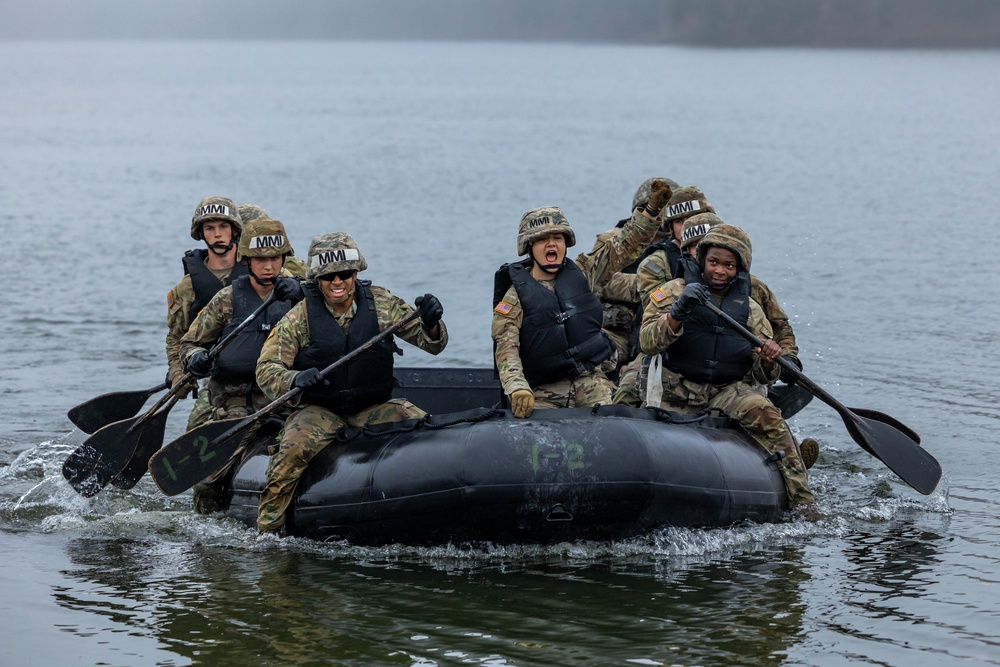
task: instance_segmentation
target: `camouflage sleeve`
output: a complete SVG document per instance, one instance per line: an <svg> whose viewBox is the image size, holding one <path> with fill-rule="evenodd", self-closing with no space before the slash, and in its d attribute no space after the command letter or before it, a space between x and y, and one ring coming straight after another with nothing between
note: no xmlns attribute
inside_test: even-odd
<svg viewBox="0 0 1000 667"><path fill-rule="evenodd" d="M614 301L633 303L638 302L637 287L637 274L616 272L602 289L601 292L602 299Z"/></svg>
<svg viewBox="0 0 1000 667"><path fill-rule="evenodd" d="M773 332L773 339L782 349L782 354L798 359L798 349L794 333L785 312L771 289L762 281L755 276L751 276L752 280L752 297L760 305Z"/></svg>
<svg viewBox="0 0 1000 667"><path fill-rule="evenodd" d="M300 301L275 326L263 344L256 368L256 381L265 395L272 401L292 389L292 380L298 372L292 368L299 350L309 342L308 318L306 309L307 301ZM293 400L290 404L294 405L298 402Z"/></svg>
<svg viewBox="0 0 1000 667"><path fill-rule="evenodd" d="M592 289L598 289L616 272L628 264L652 241L659 224L655 219L649 218L637 211L626 224L602 243L600 239L595 250L578 256L575 261L577 265L587 277Z"/></svg>
<svg viewBox="0 0 1000 667"><path fill-rule="evenodd" d="M644 307L642 322L640 329L640 345L644 353L652 355L662 352L683 334L683 325L675 332L670 329L667 318L671 307L683 290L686 284L683 279L679 278L660 285L650 293L648 304Z"/></svg>
<svg viewBox="0 0 1000 667"><path fill-rule="evenodd" d="M649 294L659 286L673 279L669 266L667 255L664 250L656 250L642 261L637 269L637 287L640 301L644 307L648 304Z"/></svg>
<svg viewBox="0 0 1000 667"><path fill-rule="evenodd" d="M519 351L520 339L520 329L523 319L523 314L515 288L511 287L494 309L491 330L491 334L495 347L495 361L504 393L509 395L516 391L531 388L525 377Z"/></svg>
<svg viewBox="0 0 1000 667"><path fill-rule="evenodd" d="M376 313L380 331L384 331L390 326L403 319L414 312L414 308L384 288L372 285L371 289L375 300ZM439 321L439 335L438 339L432 339L423 327L419 318L411 321L396 331L395 335L401 339L433 355L437 355L446 348L448 340L448 335L444 320Z"/></svg>
<svg viewBox="0 0 1000 667"><path fill-rule="evenodd" d="M172 384L177 382L186 372L180 358L180 340L187 332L190 325L188 313L195 300L195 296L190 276L185 275L183 279L167 294L168 315L167 319L166 352L168 364L168 373Z"/></svg>
<svg viewBox="0 0 1000 667"><path fill-rule="evenodd" d="M769 339L773 339L771 327L761 306L751 298L750 303L750 313L748 329L759 339L765 341ZM751 374L756 381L762 384L770 384L777 380L780 374L780 367L776 362L769 373L764 371L761 358L755 353Z"/></svg>
<svg viewBox="0 0 1000 667"><path fill-rule="evenodd" d="M188 330L180 340L179 356L182 367L186 367L186 363L191 355L200 350L209 350L219 339L224 328L232 321L233 311L232 286L227 286L218 292L196 317Z"/></svg>

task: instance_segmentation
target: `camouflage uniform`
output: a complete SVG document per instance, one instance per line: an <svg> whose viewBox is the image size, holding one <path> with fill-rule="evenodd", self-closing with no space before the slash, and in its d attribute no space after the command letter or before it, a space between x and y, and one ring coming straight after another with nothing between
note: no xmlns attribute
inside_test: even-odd
<svg viewBox="0 0 1000 667"><path fill-rule="evenodd" d="M770 372L764 370L761 358L754 352L753 366L743 380L720 385L691 380L663 366L662 373L663 394L659 407L680 412L694 412L708 408L717 408L739 423L770 454L781 452L785 455L776 463L784 479L790 506L813 504L815 500L808 486L807 473L796 444L780 412L766 397L767 385L777 379L781 367L774 363ZM663 352L684 333L683 323L676 333L670 329L667 316L686 284L683 278L677 278L654 290L644 311L640 333L640 344L646 354L655 355ZM751 298L748 329L761 339L771 338L772 331L760 305Z"/></svg>
<svg viewBox="0 0 1000 667"><path fill-rule="evenodd" d="M180 358L180 341L191 325L190 312L197 299L191 276L186 274L176 286L168 292L167 299L168 315L167 319L166 352L168 364L168 380L173 387L186 373ZM201 228L202 223L211 220L222 220L230 223L233 243L237 241L242 230L242 221L237 207L230 199L222 197L208 197L201 200L195 210L191 225L190 235L195 240L204 240ZM198 392L198 381L191 381L191 389L197 392L195 404L189 416L187 427L188 431L208 419L212 409L208 392L203 388ZM220 270L210 269L212 274L224 285L232 272L232 267Z"/></svg>
<svg viewBox="0 0 1000 667"><path fill-rule="evenodd" d="M353 415L339 415L324 407L307 404L294 411L287 420L282 438L268 465L266 483L260 498L258 517L258 530L266 532L278 532L284 524L286 511L292 499L296 483L312 458L332 442L338 429L344 426L358 426L403 420L422 416L426 413L405 399L393 399L385 403L373 406ZM264 345L257 365L257 381L264 393L272 400L291 390L297 372L293 367L296 356L310 341L306 300L292 308L271 333ZM379 329L383 331L413 312L413 308L382 287L372 286ZM448 337L444 322L440 320L439 338L432 339L417 318L395 332L396 336L432 354L438 354L446 347ZM349 330L354 314L353 309L339 317L327 306L345 331ZM302 394L288 402L293 407L298 406Z"/></svg>
<svg viewBox="0 0 1000 667"><path fill-rule="evenodd" d="M531 387L524 376L520 354L520 329L523 319L523 313L516 289L512 285L494 310L491 332L495 345L495 358L503 390L508 396L518 390L532 390L535 395L535 408L586 407L601 403L609 403L615 386L600 368L585 373L573 380L564 380ZM628 263L646 246L658 227L659 222L636 211L628 223L605 238L599 239L593 251L578 256L575 262L593 288L608 280L613 274ZM554 281L539 281L552 291Z"/></svg>

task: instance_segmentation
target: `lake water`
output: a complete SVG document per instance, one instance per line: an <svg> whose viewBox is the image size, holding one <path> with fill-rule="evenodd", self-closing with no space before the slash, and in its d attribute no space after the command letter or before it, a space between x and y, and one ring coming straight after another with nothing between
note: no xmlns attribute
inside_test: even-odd
<svg viewBox="0 0 1000 667"><path fill-rule="evenodd" d="M1000 52L730 50L526 44L319 43L0 43L0 230L11 275L0 292L5 331L0 378L0 610L4 665L675 665L1000 665L1000 492L996 428L1000 424L997 191L1000 174ZM819 439L823 453L811 476L824 520L713 530L665 530L639 540L532 547L469 546L363 548L265 538L230 521L194 515L189 497L163 498L148 479L130 492L109 489L89 501L75 494L59 474L64 457L85 438L65 417L67 409L100 393L154 386L164 377L165 293L179 280L192 210L202 197L216 194L258 204L285 223L299 257L317 233L349 230L369 261L368 277L407 299L431 291L442 299L452 342L438 358L408 348L402 365L489 366L492 270L515 256L516 227L524 210L550 204L562 206L583 247L627 214L635 187L654 174L701 186L725 221L744 226L754 242L754 272L770 284L793 319L807 375L846 405L882 410L914 428L946 472L934 495L919 496L852 441L836 411L816 400L790 422L795 433ZM179 435L191 402L172 411L166 437Z"/></svg>

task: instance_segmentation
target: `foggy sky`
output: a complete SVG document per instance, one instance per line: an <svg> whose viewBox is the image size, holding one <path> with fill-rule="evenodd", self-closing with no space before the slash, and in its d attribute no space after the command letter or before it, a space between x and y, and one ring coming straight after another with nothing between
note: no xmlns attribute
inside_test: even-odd
<svg viewBox="0 0 1000 667"><path fill-rule="evenodd" d="M0 40L75 39L436 39L592 41L737 46L787 45L816 46L1000 48L1000 0L237 0L1 0L0 5Z"/></svg>

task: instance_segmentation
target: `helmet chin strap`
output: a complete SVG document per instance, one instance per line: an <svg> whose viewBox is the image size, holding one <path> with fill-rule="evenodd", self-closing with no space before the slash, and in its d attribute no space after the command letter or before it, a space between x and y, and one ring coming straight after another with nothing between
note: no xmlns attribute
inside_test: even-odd
<svg viewBox="0 0 1000 667"><path fill-rule="evenodd" d="M256 275L250 266L249 260L244 264L246 264L248 273L253 279L256 283L262 286L271 286L275 285L276 281L279 276L276 275L270 278L261 278Z"/></svg>
<svg viewBox="0 0 1000 667"><path fill-rule="evenodd" d="M210 244L206 242L208 249L216 255L221 256L226 254L230 252L237 242L234 240L229 243L230 244L224 246L221 244ZM219 250L219 248L224 248L223 250Z"/></svg>
<svg viewBox="0 0 1000 667"><path fill-rule="evenodd" d="M546 273L551 274L556 274L562 267L564 263L552 264L546 264L539 261L532 252L531 257L532 261L542 270Z"/></svg>

